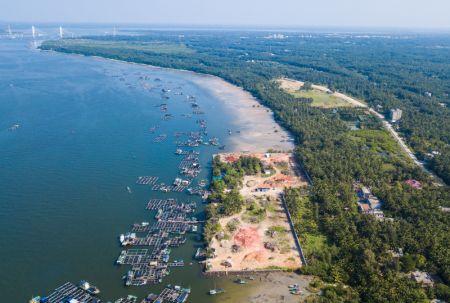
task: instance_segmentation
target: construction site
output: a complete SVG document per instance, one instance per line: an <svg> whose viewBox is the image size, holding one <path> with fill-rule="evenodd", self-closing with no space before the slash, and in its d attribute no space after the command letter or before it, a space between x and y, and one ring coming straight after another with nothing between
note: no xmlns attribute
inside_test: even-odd
<svg viewBox="0 0 450 303"><path fill-rule="evenodd" d="M260 159L263 168L261 172L252 176L244 175L242 186L239 191L245 202L245 207L238 213L228 216L222 217L217 221L220 225L220 230L209 243L209 248L213 252L213 256L207 260L206 272L210 274L223 272L230 273L275 270L297 269L302 266L301 248L298 242L297 236L293 230L289 215L283 203L283 197L284 189L288 187L305 187L307 183L299 173L299 170L292 154L288 153L225 153L219 155L221 162L232 163L243 157L250 157Z"/></svg>

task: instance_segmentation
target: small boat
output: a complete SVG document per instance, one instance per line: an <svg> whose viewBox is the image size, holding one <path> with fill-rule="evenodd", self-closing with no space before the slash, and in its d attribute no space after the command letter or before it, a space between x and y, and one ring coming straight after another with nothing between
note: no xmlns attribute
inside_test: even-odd
<svg viewBox="0 0 450 303"><path fill-rule="evenodd" d="M210 295L214 295L219 294L225 292L225 290L221 288L216 288L216 284L214 281L214 288L209 290L208 294Z"/></svg>
<svg viewBox="0 0 450 303"><path fill-rule="evenodd" d="M209 144L214 146L218 146L219 144L219 139L216 137L209 139Z"/></svg>
<svg viewBox="0 0 450 303"><path fill-rule="evenodd" d="M165 187L161 187L160 191L161 189L161 191L166 193L170 191L170 189L169 188L164 186Z"/></svg>
<svg viewBox="0 0 450 303"><path fill-rule="evenodd" d="M90 283L84 280L83 280L79 282L79 287L89 293L95 295L100 293L100 290L95 286L88 284Z"/></svg>
<svg viewBox="0 0 450 303"><path fill-rule="evenodd" d="M128 295L127 297L127 301L130 302L137 302L138 297L132 295Z"/></svg>
<svg viewBox="0 0 450 303"><path fill-rule="evenodd" d="M136 233L127 233L125 234L121 234L119 238L120 242L122 246L132 245L135 242L136 238Z"/></svg>
<svg viewBox="0 0 450 303"><path fill-rule="evenodd" d="M181 149L177 149L175 153L177 155L181 155L183 152L183 150Z"/></svg>
<svg viewBox="0 0 450 303"><path fill-rule="evenodd" d="M225 291L225 290L221 288L217 288L209 290L208 294L210 295L214 295L222 293L226 292Z"/></svg>
<svg viewBox="0 0 450 303"><path fill-rule="evenodd" d="M33 297L29 302L30 303L40 303L41 301L41 297L39 296L35 296L37 297Z"/></svg>
<svg viewBox="0 0 450 303"><path fill-rule="evenodd" d="M196 259L200 257L202 251L201 248L197 248L194 258Z"/></svg>
<svg viewBox="0 0 450 303"><path fill-rule="evenodd" d="M127 187L128 194L129 192L131 195L132 191L131 188L128 186Z"/></svg>
<svg viewBox="0 0 450 303"><path fill-rule="evenodd" d="M129 270L131 271L128 271L126 278L126 283L124 283L128 286L131 285L131 281L134 277L134 275L133 271Z"/></svg>

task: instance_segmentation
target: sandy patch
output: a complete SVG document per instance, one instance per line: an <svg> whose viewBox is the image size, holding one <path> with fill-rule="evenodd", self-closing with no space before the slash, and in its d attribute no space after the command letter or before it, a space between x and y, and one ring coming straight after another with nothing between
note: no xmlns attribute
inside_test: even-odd
<svg viewBox="0 0 450 303"><path fill-rule="evenodd" d="M303 87L304 83L304 82L287 78L277 79L276 81L280 86L281 89L288 91L296 91Z"/></svg>
<svg viewBox="0 0 450 303"><path fill-rule="evenodd" d="M324 86L312 84L311 87L313 89L321 92L330 94L330 95L345 101L356 107L367 107L367 105L360 101L339 92L333 92L328 88ZM299 90L304 84L304 82L292 79L282 78L275 81L280 84L280 88L288 92L292 93Z"/></svg>
<svg viewBox="0 0 450 303"><path fill-rule="evenodd" d="M218 77L197 74L196 77L191 78L192 81L206 89L223 102L227 110L232 111L234 120L236 121L236 126L240 128L232 131L240 130L240 133L234 133L231 139L234 151L246 151L265 152L270 149L281 151L288 151L293 150L294 146L292 139L289 133L275 122L272 111L266 107L262 106L252 95L241 88L231 84Z"/></svg>
<svg viewBox="0 0 450 303"><path fill-rule="evenodd" d="M300 302L310 294L306 288L312 280L313 276L298 275L293 273L279 272L274 272L255 276L255 280L250 282L246 285L231 284L226 286L226 293L219 295L212 299L212 302L229 303L296 303ZM289 292L288 285L298 284L300 292L301 291L300 295L294 295Z"/></svg>

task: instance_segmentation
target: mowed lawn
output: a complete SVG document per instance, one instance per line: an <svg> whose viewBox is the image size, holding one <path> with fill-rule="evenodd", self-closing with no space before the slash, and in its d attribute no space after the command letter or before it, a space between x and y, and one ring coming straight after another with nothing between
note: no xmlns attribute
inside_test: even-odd
<svg viewBox="0 0 450 303"><path fill-rule="evenodd" d="M291 94L299 98L309 98L313 100L310 106L324 108L349 107L353 107L354 105L342 99L327 93L317 90L314 89L310 90L305 90L291 91Z"/></svg>

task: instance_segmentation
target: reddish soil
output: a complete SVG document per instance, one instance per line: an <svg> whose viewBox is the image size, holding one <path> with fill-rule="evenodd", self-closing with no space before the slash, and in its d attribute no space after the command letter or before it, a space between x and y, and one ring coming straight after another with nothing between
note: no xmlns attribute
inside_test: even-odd
<svg viewBox="0 0 450 303"><path fill-rule="evenodd" d="M257 229L256 227L246 227L239 229L239 230L234 237L234 240L236 244L241 246L244 247L250 247L261 242L261 240L258 234Z"/></svg>

